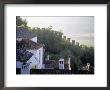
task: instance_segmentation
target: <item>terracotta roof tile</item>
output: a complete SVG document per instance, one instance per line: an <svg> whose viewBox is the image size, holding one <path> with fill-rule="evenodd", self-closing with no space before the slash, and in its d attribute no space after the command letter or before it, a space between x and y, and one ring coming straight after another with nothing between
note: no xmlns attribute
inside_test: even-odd
<svg viewBox="0 0 110 90"><path fill-rule="evenodd" d="M36 49L40 48L44 46L43 44L36 43L31 40L27 39L23 39L20 41L16 41L17 48L21 48L30 49Z"/></svg>

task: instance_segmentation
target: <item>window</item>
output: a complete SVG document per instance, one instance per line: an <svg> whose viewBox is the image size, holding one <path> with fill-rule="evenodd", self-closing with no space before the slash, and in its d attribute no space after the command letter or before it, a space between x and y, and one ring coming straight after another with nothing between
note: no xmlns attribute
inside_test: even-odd
<svg viewBox="0 0 110 90"><path fill-rule="evenodd" d="M60 63L61 65L61 60Z"/></svg>

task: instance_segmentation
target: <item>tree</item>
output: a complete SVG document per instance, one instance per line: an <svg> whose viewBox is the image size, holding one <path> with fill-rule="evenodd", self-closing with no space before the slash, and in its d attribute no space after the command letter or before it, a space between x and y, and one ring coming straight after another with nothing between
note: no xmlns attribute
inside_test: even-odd
<svg viewBox="0 0 110 90"><path fill-rule="evenodd" d="M18 26L22 26L26 27L27 25L27 21L22 19L20 16L16 16L16 25Z"/></svg>
<svg viewBox="0 0 110 90"><path fill-rule="evenodd" d="M81 56L80 57L81 60L83 64L90 63L93 67L94 65L94 48L92 47L84 47L82 52L83 52Z"/></svg>

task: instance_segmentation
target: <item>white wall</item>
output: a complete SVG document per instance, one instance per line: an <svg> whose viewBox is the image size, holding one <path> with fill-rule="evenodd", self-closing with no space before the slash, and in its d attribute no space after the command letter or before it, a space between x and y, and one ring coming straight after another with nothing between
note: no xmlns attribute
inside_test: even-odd
<svg viewBox="0 0 110 90"><path fill-rule="evenodd" d="M21 41L23 39L21 38L17 38L17 41Z"/></svg>
<svg viewBox="0 0 110 90"><path fill-rule="evenodd" d="M28 63L24 65L22 65L21 70L21 74L30 74L29 64Z"/></svg>
<svg viewBox="0 0 110 90"><path fill-rule="evenodd" d="M72 58L68 58L68 60L69 70L71 70L70 63L70 59Z"/></svg>
<svg viewBox="0 0 110 90"><path fill-rule="evenodd" d="M40 62L39 67L39 68L43 68L43 55L44 51L43 53L43 47L42 47L38 49Z"/></svg>
<svg viewBox="0 0 110 90"><path fill-rule="evenodd" d="M64 69L64 59L62 58L60 59L59 60L59 69ZM60 62L61 62L61 63L60 64Z"/></svg>
<svg viewBox="0 0 110 90"><path fill-rule="evenodd" d="M22 66L22 62L18 61L16 61L16 68L21 68Z"/></svg>
<svg viewBox="0 0 110 90"><path fill-rule="evenodd" d="M29 40L33 40L32 41L37 43L37 37L35 37Z"/></svg>
<svg viewBox="0 0 110 90"><path fill-rule="evenodd" d="M37 55L33 55L27 62L28 63L30 63L29 68L30 69L34 66L36 65L36 69L39 63L38 57L35 56Z"/></svg>
<svg viewBox="0 0 110 90"><path fill-rule="evenodd" d="M40 48L35 50L26 50L34 54L34 55L26 62L31 64L30 65L29 69L30 68L31 70L32 66L36 65L37 67L35 68L41 69L43 66L43 47ZM30 63L31 61L33 63Z"/></svg>

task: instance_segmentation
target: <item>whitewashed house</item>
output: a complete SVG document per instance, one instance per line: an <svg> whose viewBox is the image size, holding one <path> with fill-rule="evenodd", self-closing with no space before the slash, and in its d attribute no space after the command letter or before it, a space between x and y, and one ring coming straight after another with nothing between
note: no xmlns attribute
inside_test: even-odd
<svg viewBox="0 0 110 90"><path fill-rule="evenodd" d="M42 69L43 67L43 56L44 50L43 49L43 45L41 44L36 43L35 45L36 46L26 50L30 52L34 55L26 62L29 63L30 63L29 69L33 68L38 69Z"/></svg>
<svg viewBox="0 0 110 90"><path fill-rule="evenodd" d="M17 31L16 36L17 48L18 52L20 52L20 55L18 55L18 57L16 63L16 68L21 68L21 74L27 74L31 71L29 70L33 68L37 69L41 69L44 68L43 61L43 52L44 54L43 46L44 46L43 44L39 44L37 41L37 36L33 35L32 33L28 32L29 31L23 28L18 28ZM21 59L23 58L27 59L26 60L25 64L22 63L20 59ZM23 49L25 49L25 52L23 52ZM19 54L19 53L16 53L18 54Z"/></svg>
<svg viewBox="0 0 110 90"><path fill-rule="evenodd" d="M25 54L26 52L27 54L26 53L27 57L29 57L28 60L27 59L26 64L28 64L27 70L28 68L29 70L33 68L38 69L42 69L43 67L43 55L44 51L43 53L44 49L43 51L43 45L32 41L33 40L24 39L18 42L20 44L21 43L24 48L26 48ZM30 56L30 58L28 54L29 53L33 54Z"/></svg>

